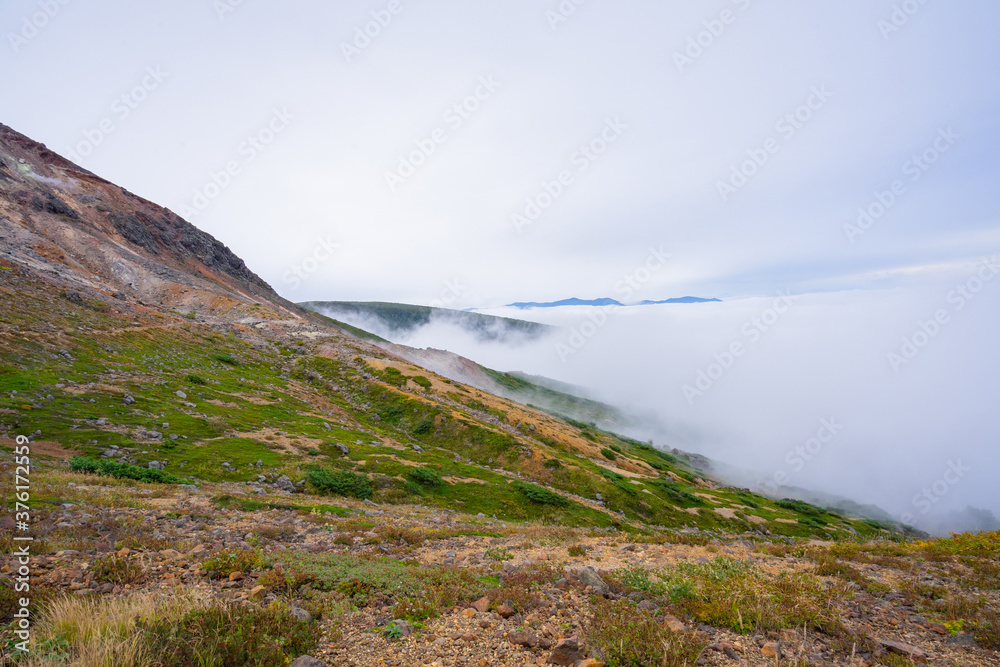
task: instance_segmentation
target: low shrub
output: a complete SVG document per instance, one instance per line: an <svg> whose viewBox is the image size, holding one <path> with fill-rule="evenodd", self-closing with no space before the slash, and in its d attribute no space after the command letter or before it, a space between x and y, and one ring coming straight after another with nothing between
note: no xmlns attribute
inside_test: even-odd
<svg viewBox="0 0 1000 667"><path fill-rule="evenodd" d="M286 605L272 605L267 607L245 606L233 603L190 612L178 621L158 622L140 626L143 642L151 654L157 656L158 664L168 667L198 665L225 667L268 667L287 664L292 659L310 652L319 641L320 629L318 624L297 620Z"/></svg>
<svg viewBox="0 0 1000 667"><path fill-rule="evenodd" d="M245 549L224 549L202 563L202 568L212 577L227 577L236 572L245 573L265 568L266 563L260 551Z"/></svg>
<svg viewBox="0 0 1000 667"><path fill-rule="evenodd" d="M320 492L324 494L352 497L366 500L372 496L373 490L370 482L366 476L348 471L331 471L317 467L309 470L307 474L307 479L310 485Z"/></svg>
<svg viewBox="0 0 1000 667"><path fill-rule="evenodd" d="M598 598L593 608L593 615L584 628L584 637L587 644L601 654L607 667L644 667L648 665L675 667L694 665L708 643L697 633L674 633L665 625L657 621L654 612L637 608L635 604L627 600L608 601Z"/></svg>
<svg viewBox="0 0 1000 667"><path fill-rule="evenodd" d="M439 487L445 484L437 470L429 467L419 467L410 469L407 476L410 480L422 486L429 487Z"/></svg>
<svg viewBox="0 0 1000 667"><path fill-rule="evenodd" d="M183 480L161 470L144 468L130 464L106 460L100 460L89 457L74 456L68 462L70 467L73 471L78 472L122 478L151 483L180 484Z"/></svg>
<svg viewBox="0 0 1000 667"><path fill-rule="evenodd" d="M517 481L513 485L530 500L539 504L563 507L568 505L569 501L564 497L557 493L539 486L523 482Z"/></svg>
<svg viewBox="0 0 1000 667"><path fill-rule="evenodd" d="M137 583L145 578L145 570L138 560L127 556L119 556L115 553L97 557L91 565L90 570L95 580L101 583L110 583L120 585Z"/></svg>

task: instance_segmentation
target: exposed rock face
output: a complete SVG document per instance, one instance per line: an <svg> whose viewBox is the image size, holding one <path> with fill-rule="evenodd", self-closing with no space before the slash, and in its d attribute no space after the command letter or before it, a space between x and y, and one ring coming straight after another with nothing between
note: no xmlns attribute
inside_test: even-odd
<svg viewBox="0 0 1000 667"><path fill-rule="evenodd" d="M0 123L0 249L22 262L49 269L81 287L72 291L82 299L93 299L86 288L100 285L108 292L174 307L190 307L195 302L208 302L221 291L230 291L236 301L268 301L285 307L291 314L302 316L302 310L280 299L269 286L223 243L170 211L118 187L50 151L45 147Z"/></svg>

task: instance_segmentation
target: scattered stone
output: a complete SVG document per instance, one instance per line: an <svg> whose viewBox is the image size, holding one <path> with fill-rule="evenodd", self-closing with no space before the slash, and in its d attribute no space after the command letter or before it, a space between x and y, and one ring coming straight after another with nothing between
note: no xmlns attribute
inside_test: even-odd
<svg viewBox="0 0 1000 667"><path fill-rule="evenodd" d="M129 394L125 393L123 397L123 401L124 405L131 405L135 403L136 401L134 397Z"/></svg>
<svg viewBox="0 0 1000 667"><path fill-rule="evenodd" d="M509 618L516 613L514 609L509 605L507 604L502 604L497 607L497 612L503 619Z"/></svg>
<svg viewBox="0 0 1000 667"><path fill-rule="evenodd" d="M777 658L781 654L780 644L777 642L767 642L761 648L761 653L767 658Z"/></svg>
<svg viewBox="0 0 1000 667"><path fill-rule="evenodd" d="M488 596L484 596L472 604L473 608L477 611L484 613L489 609L490 600Z"/></svg>
<svg viewBox="0 0 1000 667"><path fill-rule="evenodd" d="M289 663L288 667L326 667L327 663L326 663L311 656L305 655L297 658L290 663Z"/></svg>
<svg viewBox="0 0 1000 667"><path fill-rule="evenodd" d="M608 591L608 586L591 566L587 566L580 569L578 573L581 580L585 585L589 586L598 594L604 596Z"/></svg>
<svg viewBox="0 0 1000 667"><path fill-rule="evenodd" d="M563 639L556 644L551 653L548 660L548 663L565 666L573 666L583 657L578 637L574 636L567 639Z"/></svg>
<svg viewBox="0 0 1000 667"><path fill-rule="evenodd" d="M255 601L259 601L263 599L266 594L267 590L263 585L259 585L252 588L248 595L248 598Z"/></svg>
<svg viewBox="0 0 1000 667"><path fill-rule="evenodd" d="M915 661L927 663L927 654L919 648L901 642L891 641L880 641L879 643L886 649L891 652L901 655Z"/></svg>
<svg viewBox="0 0 1000 667"><path fill-rule="evenodd" d="M187 398L187 394L184 392L179 390L175 393L178 398L185 399Z"/></svg>
<svg viewBox="0 0 1000 667"><path fill-rule="evenodd" d="M301 608L297 607L292 607L291 611L293 616L298 620L302 622L312 622L313 618L311 614L307 611Z"/></svg>

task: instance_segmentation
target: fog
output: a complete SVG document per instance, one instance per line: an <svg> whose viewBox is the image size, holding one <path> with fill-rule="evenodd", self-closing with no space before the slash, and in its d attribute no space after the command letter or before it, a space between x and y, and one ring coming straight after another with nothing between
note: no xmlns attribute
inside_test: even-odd
<svg viewBox="0 0 1000 667"><path fill-rule="evenodd" d="M722 303L626 307L610 311L589 307L519 310L512 308L489 309L488 314L529 319L561 327L560 333L518 348L484 343L446 324L433 323L398 341L415 347L446 348L494 369L525 371L587 387L596 398L650 419L631 433L662 447L675 447L703 454L747 473L741 481L766 491L780 484L847 496L856 502L877 504L902 521L939 533L964 521L956 512L972 506L1000 513L1000 502L993 478L1000 465L997 447L1000 352L994 343L1000 320L1000 280L976 282L976 265L942 279L908 289L860 290L733 299Z"/></svg>

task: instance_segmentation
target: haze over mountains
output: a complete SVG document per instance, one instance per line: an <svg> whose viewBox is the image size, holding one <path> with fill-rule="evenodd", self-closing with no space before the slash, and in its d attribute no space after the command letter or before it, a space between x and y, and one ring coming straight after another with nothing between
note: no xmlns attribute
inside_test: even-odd
<svg viewBox="0 0 1000 667"><path fill-rule="evenodd" d="M560 307L565 306L623 306L628 305L611 298L602 298L587 300L576 298L570 298L562 300L547 302L516 302L507 306L523 309ZM644 300L632 305L682 304L704 303L721 301L717 299L710 299L687 296L688 297L673 298L662 300Z"/></svg>

